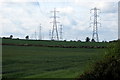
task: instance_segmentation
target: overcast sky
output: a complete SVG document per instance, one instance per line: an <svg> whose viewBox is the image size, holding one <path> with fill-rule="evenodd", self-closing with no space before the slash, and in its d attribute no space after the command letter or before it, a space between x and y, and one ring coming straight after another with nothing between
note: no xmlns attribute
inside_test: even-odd
<svg viewBox="0 0 120 80"><path fill-rule="evenodd" d="M102 0L101 2L97 0L93 0L92 2L89 0L46 0L4 0L0 0L0 30L2 30L0 34L1 37L6 36L6 37L12 35L16 38L25 38L26 35L29 35L31 39L34 39L35 37L35 32L36 30L38 36L39 29L40 23L42 27L42 39L49 39L49 30L53 29L52 28L52 24L50 22L53 20L49 17L53 16L53 13L49 12L55 9L54 8L60 12L56 14L61 18L59 18L56 20L60 22L58 25L58 31L59 29L59 25L62 24L63 26L63 39L70 40L82 40L84 41L86 37L88 37L92 38L92 27L89 27L90 22L90 16L93 14L90 14L90 9L94 8L95 7L99 8L101 10L100 17L101 27L98 28L98 32L100 41L105 40L109 41L110 40L114 40L118 38L118 3L117 1L119 0L109 0L105 2Z"/></svg>

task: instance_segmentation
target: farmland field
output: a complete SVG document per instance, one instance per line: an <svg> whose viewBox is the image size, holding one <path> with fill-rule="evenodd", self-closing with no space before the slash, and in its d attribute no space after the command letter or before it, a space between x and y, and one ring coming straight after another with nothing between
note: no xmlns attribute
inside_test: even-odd
<svg viewBox="0 0 120 80"><path fill-rule="evenodd" d="M2 51L3 69L3 78L76 78L86 70L89 69L90 66L88 65L102 58L104 54L105 50L104 48L102 49L98 49L90 48L92 49L84 48L66 48L44 47L26 46L17 46L7 45L3 45L2 47ZM6 42L4 41L3 41L4 43Z"/></svg>

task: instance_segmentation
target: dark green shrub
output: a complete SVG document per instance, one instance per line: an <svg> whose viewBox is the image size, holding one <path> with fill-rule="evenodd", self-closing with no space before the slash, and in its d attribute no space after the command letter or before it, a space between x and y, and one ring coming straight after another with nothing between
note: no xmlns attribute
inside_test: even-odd
<svg viewBox="0 0 120 80"><path fill-rule="evenodd" d="M81 75L79 79L77 80L120 80L120 41L119 41L115 43L112 43L112 47L111 45L110 48L108 50L105 54L104 60L103 58L101 61L97 62L94 64L93 65L92 69L89 71L88 71Z"/></svg>

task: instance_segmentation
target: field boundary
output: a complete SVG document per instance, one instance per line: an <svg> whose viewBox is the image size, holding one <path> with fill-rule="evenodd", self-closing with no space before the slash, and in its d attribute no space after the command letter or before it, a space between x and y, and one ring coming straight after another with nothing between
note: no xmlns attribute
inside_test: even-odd
<svg viewBox="0 0 120 80"><path fill-rule="evenodd" d="M94 49L99 48L97 49L101 48L99 49L104 48L109 48L105 46L69 46L57 45L37 45L33 44L35 45L31 44L13 44L7 43L3 43L1 44L0 45L2 45L15 46L28 46L41 47L54 47L58 48L56 47L61 48L93 48L91 49L96 48Z"/></svg>

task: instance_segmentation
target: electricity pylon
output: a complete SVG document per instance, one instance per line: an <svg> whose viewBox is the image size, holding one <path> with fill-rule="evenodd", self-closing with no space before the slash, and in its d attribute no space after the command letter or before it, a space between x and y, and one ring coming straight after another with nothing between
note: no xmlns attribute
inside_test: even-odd
<svg viewBox="0 0 120 80"><path fill-rule="evenodd" d="M51 30L49 30L49 37L51 41Z"/></svg>
<svg viewBox="0 0 120 80"><path fill-rule="evenodd" d="M62 31L63 27L64 26L60 25L60 40L64 39L63 38L63 34L62 36L63 33L63 29Z"/></svg>
<svg viewBox="0 0 120 80"><path fill-rule="evenodd" d="M56 16L56 13L60 11L56 11L56 8L54 8L54 11L50 11L54 13L54 14L53 18L52 16L53 20L52 24L53 23L52 35L51 39L52 37L52 40L59 40L58 32L57 27L57 23L60 23L58 22L57 22L56 18L60 18Z"/></svg>
<svg viewBox="0 0 120 80"><path fill-rule="evenodd" d="M41 25L40 23L39 30L39 40L42 40L42 34L41 29Z"/></svg>
<svg viewBox="0 0 120 80"><path fill-rule="evenodd" d="M100 11L100 9L97 9L96 7L90 10L90 14L91 13L93 12L93 16L89 17L91 18L89 19L93 21L90 23L90 27L91 25L93 27L93 31L92 38L93 39L97 42L99 42L98 30L98 26L101 26L101 24L98 20L99 15Z"/></svg>
<svg viewBox="0 0 120 80"><path fill-rule="evenodd" d="M37 40L37 34L35 29L35 33L34 37L35 35L35 40Z"/></svg>

